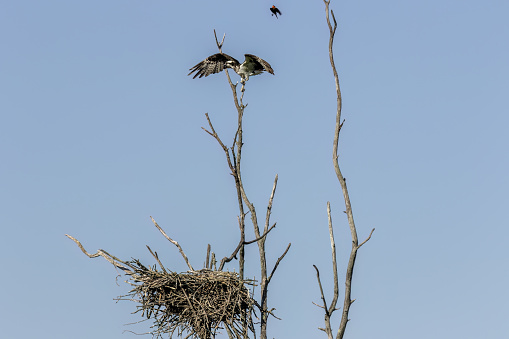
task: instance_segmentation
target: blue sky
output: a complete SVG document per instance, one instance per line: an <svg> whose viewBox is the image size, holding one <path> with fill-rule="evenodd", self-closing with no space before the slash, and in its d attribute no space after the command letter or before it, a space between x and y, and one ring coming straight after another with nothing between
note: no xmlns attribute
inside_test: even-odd
<svg viewBox="0 0 509 339"><path fill-rule="evenodd" d="M331 202L342 277L351 244L343 204L331 159L335 111L335 90L327 52L328 36L323 1L70 1L4 1L0 6L0 159L0 255L4 258L0 323L5 338L135 338L124 330L146 331L149 324L124 325L139 320L133 303L112 300L129 290L114 268L102 259L87 259L64 234L76 236L91 253L101 248L119 257L154 263L145 245L157 251L167 267L179 272L187 269L177 250L152 227L150 215L183 247L195 267L202 267L208 242L220 258L231 253L237 242L235 189L221 149L202 129L207 111L224 141L231 144L237 118L225 74L194 80L186 75L190 67L216 51L213 30L226 37L223 51L242 61L244 53L256 54L271 63L276 75L263 74L248 81L245 97L243 172L245 187L259 214L263 214L276 173L280 177L271 219L278 222L267 243L272 264L290 241L293 247L277 271L269 290L270 305L283 320L269 322L269 338L320 338L324 315L311 303L321 301L312 264L319 266L326 292L331 297L332 287L326 204ZM353 298L347 337L387 339L454 338L508 338L509 295L508 241L509 171L508 148L509 4L505 1L331 1L339 24L334 50L343 92L345 122L340 143L342 170L348 182L360 240L376 227L373 238L359 251L354 279ZM258 276L255 246L249 248L248 276ZM275 3L283 14L278 20L271 16L269 9ZM334 328L340 323L337 311Z"/></svg>

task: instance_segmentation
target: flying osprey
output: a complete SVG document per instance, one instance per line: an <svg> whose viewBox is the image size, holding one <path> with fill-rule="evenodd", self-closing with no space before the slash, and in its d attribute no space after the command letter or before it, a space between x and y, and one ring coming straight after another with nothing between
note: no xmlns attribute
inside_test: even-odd
<svg viewBox="0 0 509 339"><path fill-rule="evenodd" d="M273 14L271 15L273 16L275 15L277 19L279 17L277 16L278 14L281 15L282 15L282 14L278 8L273 5L270 9L270 10Z"/></svg>
<svg viewBox="0 0 509 339"><path fill-rule="evenodd" d="M189 75L196 72L193 78L199 77L199 78L220 72L227 68L231 68L242 78L241 82L243 86L250 76L258 75L265 71L266 71L274 75L274 72L269 63L262 59L252 54L245 54L245 61L241 64L235 58L223 53L218 53L208 57L190 69Z"/></svg>

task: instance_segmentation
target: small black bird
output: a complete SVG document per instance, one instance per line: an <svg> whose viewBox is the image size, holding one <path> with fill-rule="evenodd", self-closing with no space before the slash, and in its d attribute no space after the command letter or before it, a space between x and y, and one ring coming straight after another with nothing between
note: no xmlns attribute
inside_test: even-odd
<svg viewBox="0 0 509 339"><path fill-rule="evenodd" d="M282 15L282 14L278 8L273 5L270 9L270 10L273 14L271 15L274 16L275 14L276 18L278 18L278 14L281 15Z"/></svg>

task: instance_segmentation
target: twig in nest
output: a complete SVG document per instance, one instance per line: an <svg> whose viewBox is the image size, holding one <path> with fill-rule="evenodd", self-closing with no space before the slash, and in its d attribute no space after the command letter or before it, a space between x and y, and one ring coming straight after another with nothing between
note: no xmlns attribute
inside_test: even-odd
<svg viewBox="0 0 509 339"><path fill-rule="evenodd" d="M176 246L184 259L187 265L191 271L195 271L194 270L189 261L178 242L169 237L164 231L157 223L152 217L150 217L152 221L154 224L167 240L168 240Z"/></svg>

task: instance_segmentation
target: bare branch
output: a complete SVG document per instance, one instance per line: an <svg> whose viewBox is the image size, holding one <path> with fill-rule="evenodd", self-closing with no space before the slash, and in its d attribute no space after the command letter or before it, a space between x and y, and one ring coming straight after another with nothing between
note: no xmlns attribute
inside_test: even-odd
<svg viewBox="0 0 509 339"><path fill-rule="evenodd" d="M231 155L228 148L222 141L215 130L213 126L209 116L208 113L205 113L206 118L212 131L213 132L211 132L206 129L202 127L203 130L213 137L214 137L221 147L225 153L226 159L232 175L236 178L237 176L236 172L237 170L236 165L234 165L236 162L235 157L233 151L232 154L234 155ZM241 198L239 197L239 198L241 202ZM233 163L232 160L232 156L233 158ZM237 183L237 179L235 179L236 181ZM243 213L243 209L241 212Z"/></svg>
<svg viewBox="0 0 509 339"><path fill-rule="evenodd" d="M243 245L247 245L258 241L267 236L267 234L276 226L275 222L268 230L264 232L264 234L257 238L253 240L249 241L240 241L237 247L231 255L230 257L224 257L221 261L219 269L221 271L223 268L225 263L231 262Z"/></svg>
<svg viewBox="0 0 509 339"><path fill-rule="evenodd" d="M259 237L253 240L249 241L245 241L244 244L247 245L258 241L266 237L267 233L268 234L274 227L275 229L276 223L275 223Z"/></svg>
<svg viewBox="0 0 509 339"><path fill-rule="evenodd" d="M194 270L190 263L188 259L178 242L169 237L165 232L157 223L152 217L150 217L156 227L162 233L164 237L178 248L180 253L184 259L187 265L191 271L195 271Z"/></svg>
<svg viewBox="0 0 509 339"><path fill-rule="evenodd" d="M207 252L206 257L205 268L210 269L210 256L211 246L209 243L207 246Z"/></svg>
<svg viewBox="0 0 509 339"><path fill-rule="evenodd" d="M317 275L317 279L319 286L321 295L322 303L323 301L323 306L316 305L324 309L325 314L324 316L324 320L326 328L325 329L321 328L318 328L323 331L327 334L329 339L332 339L332 331L330 321L330 316L329 310L327 307L326 298L325 300L323 289L320 278L319 271L316 265L313 265L316 271Z"/></svg>
<svg viewBox="0 0 509 339"><path fill-rule="evenodd" d="M202 129L217 140L220 145L225 151L228 158L229 158L229 154L228 149L222 141L215 130L213 126L209 116L208 113L205 113L206 118L210 127L212 131L213 132L211 132L206 129L202 127Z"/></svg>
<svg viewBox="0 0 509 339"><path fill-rule="evenodd" d="M212 251L211 256L210 269L217 270L216 267L216 261L217 263L216 259L214 251L213 253Z"/></svg>
<svg viewBox="0 0 509 339"><path fill-rule="evenodd" d="M316 304L317 303L313 302L311 303L318 307L324 309L326 309L324 306Z"/></svg>
<svg viewBox="0 0 509 339"><path fill-rule="evenodd" d="M222 48L224 41L225 37L225 33L224 33L221 43L218 42L217 35L215 29L214 30L214 34L217 46L220 52L222 53Z"/></svg>
<svg viewBox="0 0 509 339"><path fill-rule="evenodd" d="M266 219L265 224L265 228L264 226L265 231L268 229L269 225L271 212L273 201L274 195L276 190L278 178L278 175L276 174L273 186L269 200L267 208Z"/></svg>
<svg viewBox="0 0 509 339"><path fill-rule="evenodd" d="M331 245L332 259L333 272L334 286L334 293L333 300L331 304L329 311L328 309L329 314L333 314L332 313L336 307L337 301L339 297L339 283L337 267L337 259L335 243L334 235L333 230L331 213L330 206L330 202L327 202L328 225Z"/></svg>
<svg viewBox="0 0 509 339"><path fill-rule="evenodd" d="M67 234L65 235L75 242L85 255L86 255L90 258L95 258L101 256L109 262L116 267L121 269L127 274L133 276L137 276L133 273L134 267L127 262L121 260L101 249L100 249L94 254L89 254L78 240L71 236Z"/></svg>
<svg viewBox="0 0 509 339"><path fill-rule="evenodd" d="M146 246L150 252L154 257L159 264L164 273L168 273L167 272L161 261L160 261L158 257L157 252L153 252L149 246L147 244Z"/></svg>
<svg viewBox="0 0 509 339"><path fill-rule="evenodd" d="M331 10L331 14L334 22L333 34L334 36L337 27L337 23L335 18L333 10Z"/></svg>
<svg viewBox="0 0 509 339"><path fill-rule="evenodd" d="M286 249L283 254L279 257L274 266L271 273L268 278L267 281L268 281L267 284L271 281L272 277L276 270L278 266L281 261L285 256L289 250L291 246L291 243L289 243Z"/></svg>
<svg viewBox="0 0 509 339"><path fill-rule="evenodd" d="M101 256L101 250L98 250L98 252L94 254L90 254L87 252L79 241L73 237L67 234L66 235L66 236L75 242L85 255L86 255L90 258L94 258L100 256Z"/></svg>
<svg viewBox="0 0 509 339"><path fill-rule="evenodd" d="M359 245L358 246L357 248L359 248L363 245L368 241L369 241L372 235L375 230L375 228L373 228L370 233L368 237Z"/></svg>
<svg viewBox="0 0 509 339"><path fill-rule="evenodd" d="M315 268L317 276L317 280L319 285L321 295L322 303L323 301L323 306L322 306L315 304L316 305L322 308L324 308L326 315L330 315L329 314L327 306L327 303L324 296L323 289L321 282L319 270L316 265L313 265L314 269Z"/></svg>

